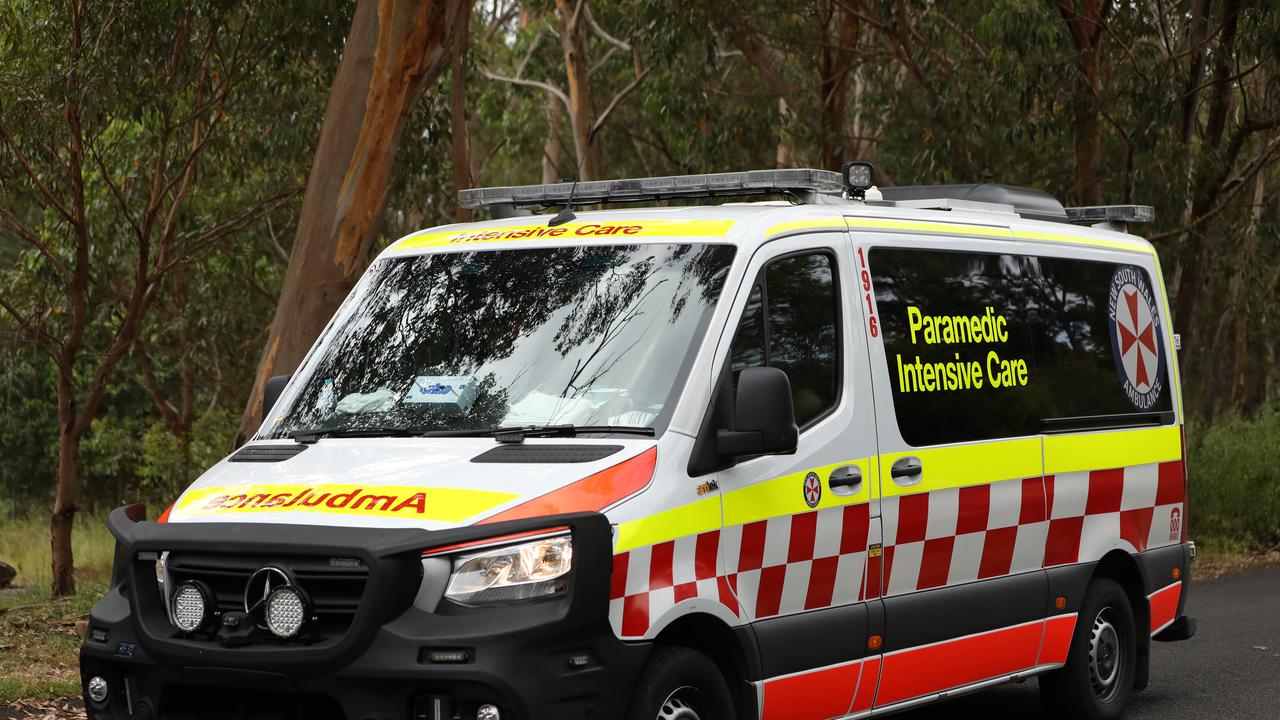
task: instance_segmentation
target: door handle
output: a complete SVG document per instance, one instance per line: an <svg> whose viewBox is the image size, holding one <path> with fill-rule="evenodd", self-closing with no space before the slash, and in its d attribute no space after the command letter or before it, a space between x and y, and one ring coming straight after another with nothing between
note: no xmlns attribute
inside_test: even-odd
<svg viewBox="0 0 1280 720"><path fill-rule="evenodd" d="M846 496L855 494L860 490L862 479L861 470L856 466L842 466L832 471L828 480L828 486L835 495Z"/></svg>
<svg viewBox="0 0 1280 720"><path fill-rule="evenodd" d="M921 481L923 468L919 458L911 456L901 458L894 462L891 468L890 474L894 483L903 486L915 485Z"/></svg>

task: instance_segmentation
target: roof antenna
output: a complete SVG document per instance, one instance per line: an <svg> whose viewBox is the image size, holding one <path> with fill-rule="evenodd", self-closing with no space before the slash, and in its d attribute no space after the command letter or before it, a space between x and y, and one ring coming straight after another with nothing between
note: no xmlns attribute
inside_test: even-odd
<svg viewBox="0 0 1280 720"><path fill-rule="evenodd" d="M555 227L564 224L573 220L577 217L572 208L572 202L575 195L579 183L579 179L575 178L567 201L563 208L553 217L547 223L547 227ZM557 181L558 183L568 182L568 178L562 178Z"/></svg>

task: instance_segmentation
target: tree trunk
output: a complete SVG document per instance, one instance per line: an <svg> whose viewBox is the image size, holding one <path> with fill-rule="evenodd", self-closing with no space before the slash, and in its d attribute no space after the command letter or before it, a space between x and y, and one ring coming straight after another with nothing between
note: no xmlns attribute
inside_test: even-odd
<svg viewBox="0 0 1280 720"><path fill-rule="evenodd" d="M331 90L285 278L237 438L237 445L249 439L261 422L260 409L265 382L274 375L292 372L365 268L386 207L392 164L404 127L425 87L435 81L450 62L450 43L465 0L360 0Z"/></svg>
<svg viewBox="0 0 1280 720"><path fill-rule="evenodd" d="M821 88L823 95L823 124L821 136L821 166L828 170L838 170L844 161L853 159L846 141L848 85L854 58L854 46L857 36L857 18L849 9L833 9L833 36L829 45L823 48L823 62Z"/></svg>
<svg viewBox="0 0 1280 720"><path fill-rule="evenodd" d="M553 95L548 94L546 99L545 114L547 126L547 133L543 148L542 167L542 182L546 184L553 183L567 175L563 171L563 159L564 150L560 135L560 120L562 112L560 101Z"/></svg>
<svg viewBox="0 0 1280 720"><path fill-rule="evenodd" d="M61 423L58 441L58 458L54 504L51 519L51 543L52 573L51 592L54 597L62 597L74 595L76 588L72 542L72 530L77 509L77 477L78 473L77 454L79 440L67 421Z"/></svg>
<svg viewBox="0 0 1280 720"><path fill-rule="evenodd" d="M469 44L469 20L471 13L472 0L467 0L459 5L459 16L455 23L455 37L451 54L450 103L451 149L455 192L474 186L474 173L469 120L467 106L467 56ZM467 222L473 219L473 210L457 206L455 210L455 221Z"/></svg>
<svg viewBox="0 0 1280 720"><path fill-rule="evenodd" d="M580 168L576 179L587 181L599 179L598 154L591 135L594 114L592 106L588 64L585 52L588 29L584 16L586 0L580 0L572 3L568 0L556 0L557 16L569 90L570 108L570 120L576 157Z"/></svg>
<svg viewBox="0 0 1280 720"><path fill-rule="evenodd" d="M1076 95L1074 99L1074 115L1076 132L1073 195L1077 203L1083 205L1098 205L1102 203L1102 190L1098 170L1101 157L1101 121L1099 117L1100 90L1101 42L1111 8L1111 0L1060 0L1059 8L1076 52L1076 64L1078 72Z"/></svg>

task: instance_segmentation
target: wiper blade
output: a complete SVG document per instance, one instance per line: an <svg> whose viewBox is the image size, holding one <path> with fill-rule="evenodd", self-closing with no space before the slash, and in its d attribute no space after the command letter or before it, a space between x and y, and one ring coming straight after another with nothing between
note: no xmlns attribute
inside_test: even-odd
<svg viewBox="0 0 1280 720"><path fill-rule="evenodd" d="M347 438L398 437L420 437L424 435L423 431L397 426L375 426L371 427L347 428L321 428L294 430L288 433L289 437L300 443L309 444L314 443L324 437Z"/></svg>
<svg viewBox="0 0 1280 720"><path fill-rule="evenodd" d="M570 437L582 434L601 433L630 434L653 437L656 433L653 427L613 425L582 425L561 424L557 425L496 427L478 430L452 430L428 431L422 434L427 437L478 437L493 436L498 442L517 443L532 437Z"/></svg>

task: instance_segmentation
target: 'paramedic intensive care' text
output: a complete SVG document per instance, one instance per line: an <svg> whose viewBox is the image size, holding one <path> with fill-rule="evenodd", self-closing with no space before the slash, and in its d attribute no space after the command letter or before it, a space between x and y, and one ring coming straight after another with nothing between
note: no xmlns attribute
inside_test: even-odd
<svg viewBox="0 0 1280 720"><path fill-rule="evenodd" d="M960 352L954 352L951 359L922 361L918 354L906 359L900 352L895 356L899 393L977 390L986 387L998 389L1028 385L1028 368L1025 360L1017 358L1002 358L996 348L988 348L982 360L962 359ZM982 315L927 315L914 305L907 308L909 334L912 346L998 345L1009 341L1008 320L988 305Z"/></svg>

